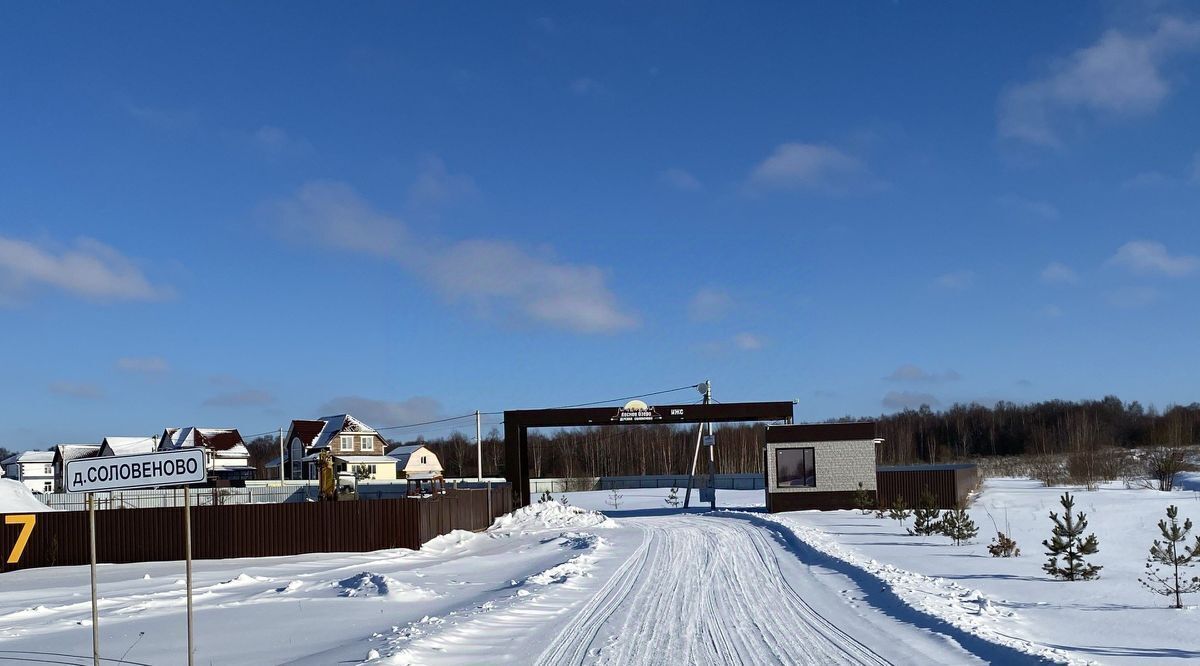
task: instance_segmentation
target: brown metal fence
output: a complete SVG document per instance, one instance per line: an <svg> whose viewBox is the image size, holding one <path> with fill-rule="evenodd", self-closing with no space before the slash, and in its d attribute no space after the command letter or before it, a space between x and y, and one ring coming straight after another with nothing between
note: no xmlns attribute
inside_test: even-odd
<svg viewBox="0 0 1200 666"><path fill-rule="evenodd" d="M899 495L910 508L918 505L922 489L927 487L932 492L939 508L947 509L966 504L969 494L979 483L978 467L969 464L899 467L881 467L876 472L878 502L884 507L890 506Z"/></svg>
<svg viewBox="0 0 1200 666"><path fill-rule="evenodd" d="M212 559L278 556L318 552L360 552L399 547L417 549L427 540L455 529L476 530L487 528L495 517L511 511L511 494L506 483L489 489L449 490L444 494L426 498L193 507L191 517L194 559ZM97 560L108 563L180 560L184 558L183 508L149 508L95 512ZM0 515L0 572L33 567L79 565L89 563L88 516L86 511L57 511L37 513L18 561L12 563L25 522Z"/></svg>

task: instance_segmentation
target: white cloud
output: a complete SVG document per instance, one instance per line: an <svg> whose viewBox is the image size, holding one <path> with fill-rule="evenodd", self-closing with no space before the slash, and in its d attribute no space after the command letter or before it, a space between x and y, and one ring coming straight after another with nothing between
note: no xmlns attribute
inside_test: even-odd
<svg viewBox="0 0 1200 666"><path fill-rule="evenodd" d="M450 173L442 159L436 156L429 156L424 161L417 179L409 189L410 200L417 204L437 204L475 195L478 191L474 181L469 175Z"/></svg>
<svg viewBox="0 0 1200 666"><path fill-rule="evenodd" d="M1161 293L1156 289L1149 287L1124 287L1112 291L1109 295L1109 302L1116 307L1131 309L1146 307L1153 304L1161 299Z"/></svg>
<svg viewBox="0 0 1200 666"><path fill-rule="evenodd" d="M897 410L910 409L916 409L923 405L927 405L933 407L940 405L940 401L934 396L928 393L924 393L907 391L890 391L882 398L882 404L885 408Z"/></svg>
<svg viewBox="0 0 1200 666"><path fill-rule="evenodd" d="M1048 304L1041 308L1040 313L1044 317L1050 319L1056 319L1062 317L1064 313L1060 307L1052 304Z"/></svg>
<svg viewBox="0 0 1200 666"><path fill-rule="evenodd" d="M662 182L678 190L685 191L698 191L702 189L701 183L694 175L687 171L679 168L670 168L661 172L659 175Z"/></svg>
<svg viewBox="0 0 1200 666"><path fill-rule="evenodd" d="M104 391L96 384L61 381L51 383L49 387L51 392L60 395L77 398L90 399L99 399L104 397Z"/></svg>
<svg viewBox="0 0 1200 666"><path fill-rule="evenodd" d="M935 285L946 290L962 291L968 289L974 284L975 275L972 271L964 270L944 274L939 276L935 280Z"/></svg>
<svg viewBox="0 0 1200 666"><path fill-rule="evenodd" d="M439 402L429 397L419 396L402 401L391 401L372 399L359 396L342 396L331 399L320 408L321 413L334 414L348 413L376 428L425 422L441 418L444 412Z"/></svg>
<svg viewBox="0 0 1200 666"><path fill-rule="evenodd" d="M305 139L292 137L284 129L274 126L264 125L255 130L250 136L251 142L255 147L268 155L276 157L307 155L313 151L312 145Z"/></svg>
<svg viewBox="0 0 1200 666"><path fill-rule="evenodd" d="M194 110L180 109L169 109L138 104L127 100L123 102L123 107L128 114L137 120L145 124L164 131L176 131L193 129L198 123L198 115Z"/></svg>
<svg viewBox="0 0 1200 666"><path fill-rule="evenodd" d="M709 287L705 287L698 290L693 296L689 303L688 308L689 317L694 321L714 321L722 318L729 310L733 304L732 298L725 290Z"/></svg>
<svg viewBox="0 0 1200 666"><path fill-rule="evenodd" d="M1124 189L1146 189L1171 185L1175 183L1175 179L1159 171L1152 170L1139 173L1123 182L1121 186Z"/></svg>
<svg viewBox="0 0 1200 666"><path fill-rule="evenodd" d="M1001 136L1040 145L1055 146L1061 143L1056 126L1061 123L1060 115L1080 112L1113 116L1137 116L1154 112L1171 92L1171 84L1162 71L1163 66L1172 56L1200 47L1200 23L1167 18L1160 21L1153 31L1145 35L1133 36L1114 30L1106 31L1095 44L1085 47L1054 63L1046 77L1009 87L1000 97L998 127Z"/></svg>
<svg viewBox="0 0 1200 666"><path fill-rule="evenodd" d="M869 174L861 161L837 148L821 144L786 143L778 146L772 154L754 168L747 181L747 187L752 191L810 189L837 191L870 183Z"/></svg>
<svg viewBox="0 0 1200 666"><path fill-rule="evenodd" d="M48 286L94 301L139 301L158 300L170 297L173 293L170 288L151 284L134 262L107 245L88 238L78 238L72 248L60 250L44 248L29 242L0 236L0 296L12 299L29 287Z"/></svg>
<svg viewBox="0 0 1200 666"><path fill-rule="evenodd" d="M168 362L164 359L160 357L124 357L117 360L116 367L120 370L126 372L150 375L162 374L168 372L170 368Z"/></svg>
<svg viewBox="0 0 1200 666"><path fill-rule="evenodd" d="M942 373L928 372L913 364L904 364L895 369L892 373L883 379L893 381L936 383L955 381L961 379L961 375L952 369Z"/></svg>
<svg viewBox="0 0 1200 666"><path fill-rule="evenodd" d="M582 77L576 79L570 83L569 90L576 95L581 96L592 96L601 95L606 92L606 88L599 82L593 79L586 77Z"/></svg>
<svg viewBox="0 0 1200 666"><path fill-rule="evenodd" d="M1195 272L1200 266L1200 258L1190 255L1170 255L1164 244L1154 241L1140 240L1129 242L1121 246L1113 257L1107 262L1111 265L1118 266L1138 274L1158 274L1173 277L1181 277Z"/></svg>
<svg viewBox="0 0 1200 666"><path fill-rule="evenodd" d="M735 335L733 339L734 345L739 349L746 351L752 351L761 349L765 345L765 341L758 335L747 332L743 332Z"/></svg>
<svg viewBox="0 0 1200 666"><path fill-rule="evenodd" d="M1061 214L1054 204L1048 202L1015 196L1004 196L999 198L1000 204L1022 215L1035 217L1047 220L1057 220Z"/></svg>
<svg viewBox="0 0 1200 666"><path fill-rule="evenodd" d="M549 249L532 251L507 240L471 239L450 243L416 238L399 219L376 211L346 184L333 182L314 182L304 185L295 197L279 203L276 208L285 235L345 250L392 259L412 273L426 280L451 301L467 301L483 314L498 308L513 311L518 317L557 328L586 333L604 333L634 328L638 323L635 317L623 309L607 286L605 271L595 266L559 261Z"/></svg>
<svg viewBox="0 0 1200 666"><path fill-rule="evenodd" d="M202 403L207 406L232 407L266 406L275 402L275 396L267 391L255 389L245 389L238 391L220 394L209 398Z"/></svg>
<svg viewBox="0 0 1200 666"><path fill-rule="evenodd" d="M1050 284L1078 284L1080 281L1079 277L1075 271L1069 267L1059 262L1051 262L1040 272L1040 279L1044 282Z"/></svg>

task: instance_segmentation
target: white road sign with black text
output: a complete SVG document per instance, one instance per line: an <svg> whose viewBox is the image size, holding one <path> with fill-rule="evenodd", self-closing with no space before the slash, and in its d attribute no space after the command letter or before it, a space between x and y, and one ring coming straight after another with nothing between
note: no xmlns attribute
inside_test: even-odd
<svg viewBox="0 0 1200 666"><path fill-rule="evenodd" d="M88 492L185 485L202 482L207 479L204 450L197 448L185 448L176 450L144 454L88 458L69 461L66 466L65 483L67 492Z"/></svg>

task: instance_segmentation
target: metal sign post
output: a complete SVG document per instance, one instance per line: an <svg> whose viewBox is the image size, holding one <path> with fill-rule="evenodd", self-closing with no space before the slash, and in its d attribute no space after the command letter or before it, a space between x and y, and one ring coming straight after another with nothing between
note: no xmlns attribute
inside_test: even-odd
<svg viewBox="0 0 1200 666"><path fill-rule="evenodd" d="M186 581L186 604L187 626L187 660L188 666L193 666L194 649L193 644L193 605L192 582L192 559L190 513L190 489L187 485L183 487L184 500L185 551Z"/></svg>
<svg viewBox="0 0 1200 666"><path fill-rule="evenodd" d="M96 569L97 564L94 492L138 488L184 486L184 520L186 572L188 665L192 666L194 649L193 638L190 506L190 492L187 485L207 481L207 472L204 449L187 448L146 454L70 460L66 465L64 477L67 492L87 492L91 558L91 593L94 666L100 666Z"/></svg>
<svg viewBox="0 0 1200 666"><path fill-rule="evenodd" d="M90 563L92 631L92 638L94 666L100 666L98 627L97 581L96 572L97 563L95 529L95 505L94 494L90 492L86 494L89 517Z"/></svg>

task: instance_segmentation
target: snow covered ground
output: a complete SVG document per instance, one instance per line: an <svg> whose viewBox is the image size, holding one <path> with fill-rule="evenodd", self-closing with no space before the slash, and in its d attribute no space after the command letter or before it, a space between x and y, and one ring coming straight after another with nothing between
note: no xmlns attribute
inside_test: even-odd
<svg viewBox="0 0 1200 666"><path fill-rule="evenodd" d="M446 534L419 550L195 562L197 663L232 664L718 663L927 664L1087 662L1120 663L1183 663L1200 658L1196 610L1173 611L1135 583L1157 521L1171 500L1200 520L1200 503L1190 491L1167 494L1113 487L1077 495L1101 541L1102 579L1090 583L1057 583L1042 575L1040 540L1049 533L1048 514L1060 491L1019 480L991 480L971 512L982 531L976 543L955 547L940 537L910 537L894 522L848 512L761 513L762 491L718 491L720 512L674 510L665 504L666 490L625 490L617 508L607 492L569 493L570 507L542 503L501 519L487 532ZM0 574L0 659L56 658L61 663L91 663L87 567L64 567ZM100 566L102 656L144 664L182 664L185 632L181 562ZM1003 526L1005 508L1024 556L1008 561L986 555L992 516Z"/></svg>
<svg viewBox="0 0 1200 666"><path fill-rule="evenodd" d="M908 602L991 640L1051 648L1075 661L1114 664L1200 663L1200 595L1193 595L1186 610L1168 609L1165 598L1150 593L1138 583L1151 542L1160 535L1156 525L1170 503L1180 507L1180 523L1185 516L1200 520L1200 476L1188 476L1181 491L1168 493L1109 484L1093 492L1072 488L1076 511L1083 511L1100 543L1099 552L1088 560L1104 567L1098 581L1064 582L1051 580L1040 568L1047 559L1040 541L1050 537L1049 511L1063 513L1058 498L1066 488L1046 488L1028 479L988 479L969 512L981 531L974 543L955 547L944 537L910 537L896 521L865 516L853 511L787 513L773 517L795 530L797 537L818 550L848 562L882 580ZM1007 523L1023 554L1017 558L992 558L985 549L997 530L1004 530ZM1199 566L1190 575L1200 575Z"/></svg>

